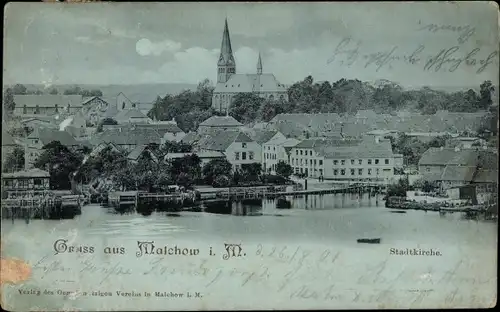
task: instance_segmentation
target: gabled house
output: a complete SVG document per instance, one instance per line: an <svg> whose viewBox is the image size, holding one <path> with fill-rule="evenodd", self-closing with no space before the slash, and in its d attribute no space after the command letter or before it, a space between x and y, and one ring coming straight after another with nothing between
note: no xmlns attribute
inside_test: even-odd
<svg viewBox="0 0 500 312"><path fill-rule="evenodd" d="M201 152L210 151L218 151L224 153L227 159L233 166L233 170L240 170L243 164L257 163L261 163L261 146L247 135L243 132L237 131L229 131L225 132L220 132L213 136L209 135L202 138L198 143L198 147Z"/></svg>
<svg viewBox="0 0 500 312"><path fill-rule="evenodd" d="M35 129L25 140L25 168L29 169L33 167L34 163L43 151L43 147L48 144L54 141L58 141L69 149L75 151L83 147L83 143L76 140L68 132L45 128L40 129Z"/></svg>
<svg viewBox="0 0 500 312"><path fill-rule="evenodd" d="M127 159L131 162L133 163L137 163L141 157L141 156L145 156L149 157L156 163L158 163L158 158L148 145L139 145L134 149L127 155Z"/></svg>
<svg viewBox="0 0 500 312"><path fill-rule="evenodd" d="M118 114L113 117L113 119L117 121L118 124L134 123L141 124L148 124L153 122L151 119L144 114L138 109L136 108L131 108L133 109L128 109L119 111Z"/></svg>

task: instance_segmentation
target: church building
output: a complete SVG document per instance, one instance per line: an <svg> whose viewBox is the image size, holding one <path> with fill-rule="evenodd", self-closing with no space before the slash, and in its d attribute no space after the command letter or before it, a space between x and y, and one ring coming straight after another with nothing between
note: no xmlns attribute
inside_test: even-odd
<svg viewBox="0 0 500 312"><path fill-rule="evenodd" d="M288 100L288 96L286 87L278 81L272 73L263 73L262 59L259 52L255 74L236 74L236 63L233 55L228 27L226 18L223 34L220 55L217 65L217 83L213 93L212 106L216 111L227 114L234 96L239 93L248 93L252 92L257 94L261 97L268 99L280 100Z"/></svg>

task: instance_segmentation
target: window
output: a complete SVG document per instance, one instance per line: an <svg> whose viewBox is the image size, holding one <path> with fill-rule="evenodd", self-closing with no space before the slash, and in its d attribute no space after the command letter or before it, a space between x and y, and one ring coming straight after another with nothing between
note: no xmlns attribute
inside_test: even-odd
<svg viewBox="0 0 500 312"><path fill-rule="evenodd" d="M358 169L358 175L362 175L363 173L363 169Z"/></svg>
<svg viewBox="0 0 500 312"><path fill-rule="evenodd" d="M239 152L235 152L235 160L239 160L240 158L240 153Z"/></svg>
<svg viewBox="0 0 500 312"><path fill-rule="evenodd" d="M303 155L303 151L301 149L300 151L300 155Z"/></svg>
<svg viewBox="0 0 500 312"><path fill-rule="evenodd" d="M34 114L39 114L40 112L39 105L36 105Z"/></svg>
<svg viewBox="0 0 500 312"><path fill-rule="evenodd" d="M316 165L316 159L314 159L313 164Z"/></svg>
<svg viewBox="0 0 500 312"><path fill-rule="evenodd" d="M389 159L385 159L385 163L386 165L389 164Z"/></svg>
<svg viewBox="0 0 500 312"><path fill-rule="evenodd" d="M368 169L368 175L371 175L371 169Z"/></svg>
<svg viewBox="0 0 500 312"><path fill-rule="evenodd" d="M338 171L336 168L333 173L335 175L339 174L338 173Z"/></svg>
<svg viewBox="0 0 500 312"><path fill-rule="evenodd" d="M242 143L242 148L246 148L247 147L247 143Z"/></svg>
<svg viewBox="0 0 500 312"><path fill-rule="evenodd" d="M242 152L242 160L246 160L246 152Z"/></svg>
<svg viewBox="0 0 500 312"><path fill-rule="evenodd" d="M338 165L338 160L333 160L333 165Z"/></svg>
<svg viewBox="0 0 500 312"><path fill-rule="evenodd" d="M251 151L249 153L249 159L252 160L254 159L254 153L255 152Z"/></svg>
<svg viewBox="0 0 500 312"><path fill-rule="evenodd" d="M40 179L34 179L34 185L42 185L42 180Z"/></svg>
<svg viewBox="0 0 500 312"><path fill-rule="evenodd" d="M379 168L376 169L376 174L379 175L380 171L379 172Z"/></svg>
<svg viewBox="0 0 500 312"><path fill-rule="evenodd" d="M362 159L359 159L358 162L359 165L362 165Z"/></svg>
<svg viewBox="0 0 500 312"><path fill-rule="evenodd" d="M313 163L313 160L311 158L310 160L310 165L314 164Z"/></svg>
<svg viewBox="0 0 500 312"><path fill-rule="evenodd" d="M136 108L136 103L133 103L132 106L132 108Z"/></svg>
<svg viewBox="0 0 500 312"><path fill-rule="evenodd" d="M298 150L296 150L296 155L298 155Z"/></svg>
<svg viewBox="0 0 500 312"><path fill-rule="evenodd" d="M345 175L345 169L341 169L341 175Z"/></svg>
<svg viewBox="0 0 500 312"><path fill-rule="evenodd" d="M323 160L319 160L319 165L323 165Z"/></svg>
<svg viewBox="0 0 500 312"><path fill-rule="evenodd" d="M379 164L379 159L375 159L375 164Z"/></svg>
<svg viewBox="0 0 500 312"><path fill-rule="evenodd" d="M350 173L352 176L355 175L355 169L350 169Z"/></svg>
<svg viewBox="0 0 500 312"><path fill-rule="evenodd" d="M24 105L23 108L23 114L27 114L27 105Z"/></svg>
<svg viewBox="0 0 500 312"><path fill-rule="evenodd" d="M354 159L351 159L351 165L354 165L355 161Z"/></svg>
<svg viewBox="0 0 500 312"><path fill-rule="evenodd" d="M297 167L295 167L295 173L298 174L299 172L299 168Z"/></svg>
<svg viewBox="0 0 500 312"><path fill-rule="evenodd" d="M341 165L345 165L345 160L341 160Z"/></svg>
<svg viewBox="0 0 500 312"><path fill-rule="evenodd" d="M122 110L125 109L125 102L122 102Z"/></svg>
<svg viewBox="0 0 500 312"><path fill-rule="evenodd" d="M310 151L309 155L312 156L312 151Z"/></svg>
<svg viewBox="0 0 500 312"><path fill-rule="evenodd" d="M58 104L55 104L55 112L58 113L59 109L58 108Z"/></svg>
<svg viewBox="0 0 500 312"><path fill-rule="evenodd" d="M368 159L368 164L371 165L372 164L372 160L370 159Z"/></svg>

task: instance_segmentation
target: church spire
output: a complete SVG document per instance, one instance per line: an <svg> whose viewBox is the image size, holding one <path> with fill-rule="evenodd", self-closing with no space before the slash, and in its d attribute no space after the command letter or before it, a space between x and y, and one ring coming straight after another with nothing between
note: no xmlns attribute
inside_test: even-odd
<svg viewBox="0 0 500 312"><path fill-rule="evenodd" d="M262 74L262 64L261 55L259 51L259 53L257 65L257 74L260 75Z"/></svg>
<svg viewBox="0 0 500 312"><path fill-rule="evenodd" d="M224 65L229 62L232 58L232 50L231 43L228 26L227 19L226 17L225 22L225 24L223 34L221 46L220 55L219 65Z"/></svg>
<svg viewBox="0 0 500 312"><path fill-rule="evenodd" d="M228 26L227 18L226 17L224 28L221 46L220 55L217 65L218 66L217 81L219 83L224 83L228 81L231 75L236 73L236 66L232 50L231 43Z"/></svg>

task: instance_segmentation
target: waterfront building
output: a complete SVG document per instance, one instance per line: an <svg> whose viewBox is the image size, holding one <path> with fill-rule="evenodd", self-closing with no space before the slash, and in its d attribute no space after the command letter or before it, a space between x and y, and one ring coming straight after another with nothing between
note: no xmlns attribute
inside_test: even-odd
<svg viewBox="0 0 500 312"><path fill-rule="evenodd" d="M34 168L32 169L26 170L9 173L2 173L2 198L5 198L4 193L8 198L10 194L23 193L30 193L34 194L38 193L42 193L50 189L50 176L49 172Z"/></svg>
<svg viewBox="0 0 500 312"><path fill-rule="evenodd" d="M262 168L264 172L272 174L276 174L276 167L279 162L282 161L290 165L290 152L293 147L300 143L300 140L293 138L287 138L283 136L276 136L262 145Z"/></svg>
<svg viewBox="0 0 500 312"><path fill-rule="evenodd" d="M366 140L338 138L316 138L303 141L291 148L290 162L296 174L304 174L309 177L316 178L322 177L326 179L348 181L352 182L361 181L384 181L389 182L395 179L394 168L400 166L401 156L394 154L389 140Z"/></svg>
<svg viewBox="0 0 500 312"><path fill-rule="evenodd" d="M233 170L238 170L242 168L242 165L254 163L261 163L262 150L260 145L243 132L239 131L229 131L225 132L219 132L214 135L205 135L198 141L197 146L198 151L202 152L209 151L216 151L221 152L225 155L227 160L233 165Z"/></svg>
<svg viewBox="0 0 500 312"><path fill-rule="evenodd" d="M217 64L217 83L213 93L212 104L212 108L219 112L228 113L231 104L235 95L239 93L254 93L261 97L272 100L288 100L287 88L277 80L273 73L264 73L262 59L260 53L257 60L256 72L252 74L236 74L236 61L233 55L228 25L226 18L223 33L220 54Z"/></svg>
<svg viewBox="0 0 500 312"><path fill-rule="evenodd" d="M82 95L14 95L15 108L14 109L14 115L25 118L41 116L50 116L64 112L71 114L75 113L82 108Z"/></svg>

